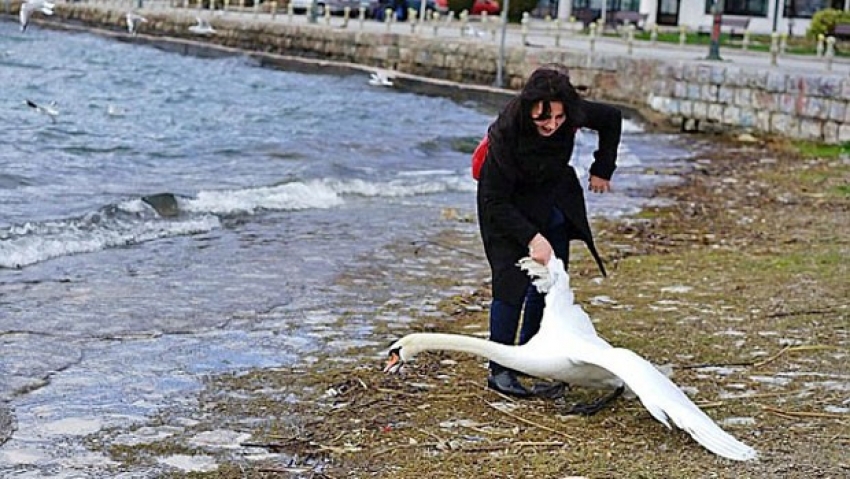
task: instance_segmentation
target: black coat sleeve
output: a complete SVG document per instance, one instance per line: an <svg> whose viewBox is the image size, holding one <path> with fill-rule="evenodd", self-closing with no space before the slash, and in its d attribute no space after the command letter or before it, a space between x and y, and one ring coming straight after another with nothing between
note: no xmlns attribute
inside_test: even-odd
<svg viewBox="0 0 850 479"><path fill-rule="evenodd" d="M517 208L514 196L516 189L515 180L505 173L491 157L482 166L478 187L478 203L480 219L485 237L494 233L497 228L504 235L515 240L519 246L525 247L539 230ZM488 155L493 155L492 150Z"/></svg>
<svg viewBox="0 0 850 479"><path fill-rule="evenodd" d="M616 167L617 154L622 132L622 114L620 110L610 105L585 100L584 105L586 116L583 126L596 131L598 135L598 148L593 154L595 160L590 168L590 174L610 181Z"/></svg>

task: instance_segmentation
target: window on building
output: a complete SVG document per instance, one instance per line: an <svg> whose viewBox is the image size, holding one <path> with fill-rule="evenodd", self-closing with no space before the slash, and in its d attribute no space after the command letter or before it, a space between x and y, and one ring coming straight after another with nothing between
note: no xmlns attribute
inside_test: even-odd
<svg viewBox="0 0 850 479"><path fill-rule="evenodd" d="M784 0L784 7L783 16L787 18L810 18L819 10L830 8L841 10L844 8L844 0Z"/></svg>
<svg viewBox="0 0 850 479"><path fill-rule="evenodd" d="M723 7L723 14L748 16L753 16L766 17L768 10L768 0L725 0ZM705 7L705 14L713 14L714 0L706 0Z"/></svg>

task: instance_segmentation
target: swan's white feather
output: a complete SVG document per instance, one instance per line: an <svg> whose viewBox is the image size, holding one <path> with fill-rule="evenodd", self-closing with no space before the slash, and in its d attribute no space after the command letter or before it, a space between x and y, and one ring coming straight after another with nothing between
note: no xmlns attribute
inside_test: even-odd
<svg viewBox="0 0 850 479"><path fill-rule="evenodd" d="M713 453L734 460L749 460L757 458L757 452L749 446L739 441L723 430L688 398L686 394L652 364L631 350L614 347L598 336L591 320L579 305L575 304L567 273L561 260L553 256L545 267L528 258L521 260L518 266L537 279L537 287L547 291L544 312L539 332L524 345L511 346L494 343L483 339L460 335L419 333L406 336L391 346L391 350L397 350L403 362L422 351L431 349L460 351L484 356L505 366L533 376L563 381L573 386L601 389L614 389L624 386L636 395L651 415L668 428L672 428L671 423L689 434L700 444Z"/></svg>

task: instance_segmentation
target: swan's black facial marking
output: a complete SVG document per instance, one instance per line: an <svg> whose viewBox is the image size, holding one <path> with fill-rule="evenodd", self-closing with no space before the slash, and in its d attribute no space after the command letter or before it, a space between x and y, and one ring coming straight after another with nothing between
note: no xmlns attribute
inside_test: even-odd
<svg viewBox="0 0 850 479"><path fill-rule="evenodd" d="M389 373L395 373L399 372L404 362L401 357L401 346L389 350L387 363L384 369L384 372Z"/></svg>

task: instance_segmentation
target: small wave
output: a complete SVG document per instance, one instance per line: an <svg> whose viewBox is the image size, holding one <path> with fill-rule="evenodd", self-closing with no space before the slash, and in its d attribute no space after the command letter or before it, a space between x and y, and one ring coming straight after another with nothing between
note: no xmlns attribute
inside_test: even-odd
<svg viewBox="0 0 850 479"><path fill-rule="evenodd" d="M295 181L272 186L233 190L200 191L195 197L177 196L165 192L177 202L176 213L165 218L156 213L142 198L131 199L79 217L19 225L0 230L0 268L19 268L61 256L93 252L113 247L137 244L161 238L206 232L221 226L221 216L234 215L250 215L265 211L289 211L332 208L344 204L345 195L372 197L402 197L449 192L469 192L475 190L475 183L469 178L447 170L431 170L405 176L390 181L374 182L355 180L318 179L307 181Z"/></svg>
<svg viewBox="0 0 850 479"><path fill-rule="evenodd" d="M81 155L90 154L108 154L133 151L132 148L122 145L98 147L88 145L84 146L75 146L63 148L61 151L71 154Z"/></svg>
<svg viewBox="0 0 850 479"><path fill-rule="evenodd" d="M208 215L172 221L164 221L158 217L147 212L134 214L114 206L76 218L18 225L0 231L0 268L19 268L62 256L99 251L107 248L141 243L160 238L205 232L220 227L220 221L216 216Z"/></svg>
<svg viewBox="0 0 850 479"><path fill-rule="evenodd" d="M476 185L470 176L460 176L456 174L444 176L431 176L423 180L428 175L407 175L403 178L380 182L372 182L361 180L324 180L324 183L338 193L344 195L353 195L371 197L406 197L427 194L432 194L448 192L472 192L476 190Z"/></svg>
<svg viewBox="0 0 850 479"><path fill-rule="evenodd" d="M32 184L27 178L21 176L10 174L0 173L0 189L13 189L25 186L28 186Z"/></svg>
<svg viewBox="0 0 850 479"><path fill-rule="evenodd" d="M433 170L412 174L406 174L394 180L376 182L356 179L342 180L325 178L307 181L296 181L274 186L234 190L201 191L196 198L181 200L180 210L195 213L210 213L220 215L251 214L265 210L288 211L331 208L343 204L345 195L371 197L402 197L449 192L468 192L475 191L475 183L469 178L447 170Z"/></svg>
<svg viewBox="0 0 850 479"><path fill-rule="evenodd" d="M253 213L260 210L295 210L328 208L340 205L344 202L339 196L336 191L319 181L293 182L275 186L235 190L202 191L193 199L188 199L180 205L181 210L197 213L210 213L223 215Z"/></svg>
<svg viewBox="0 0 850 479"><path fill-rule="evenodd" d="M641 133L646 132L644 128L640 123L635 121L631 119L623 119L622 124L622 133Z"/></svg>

